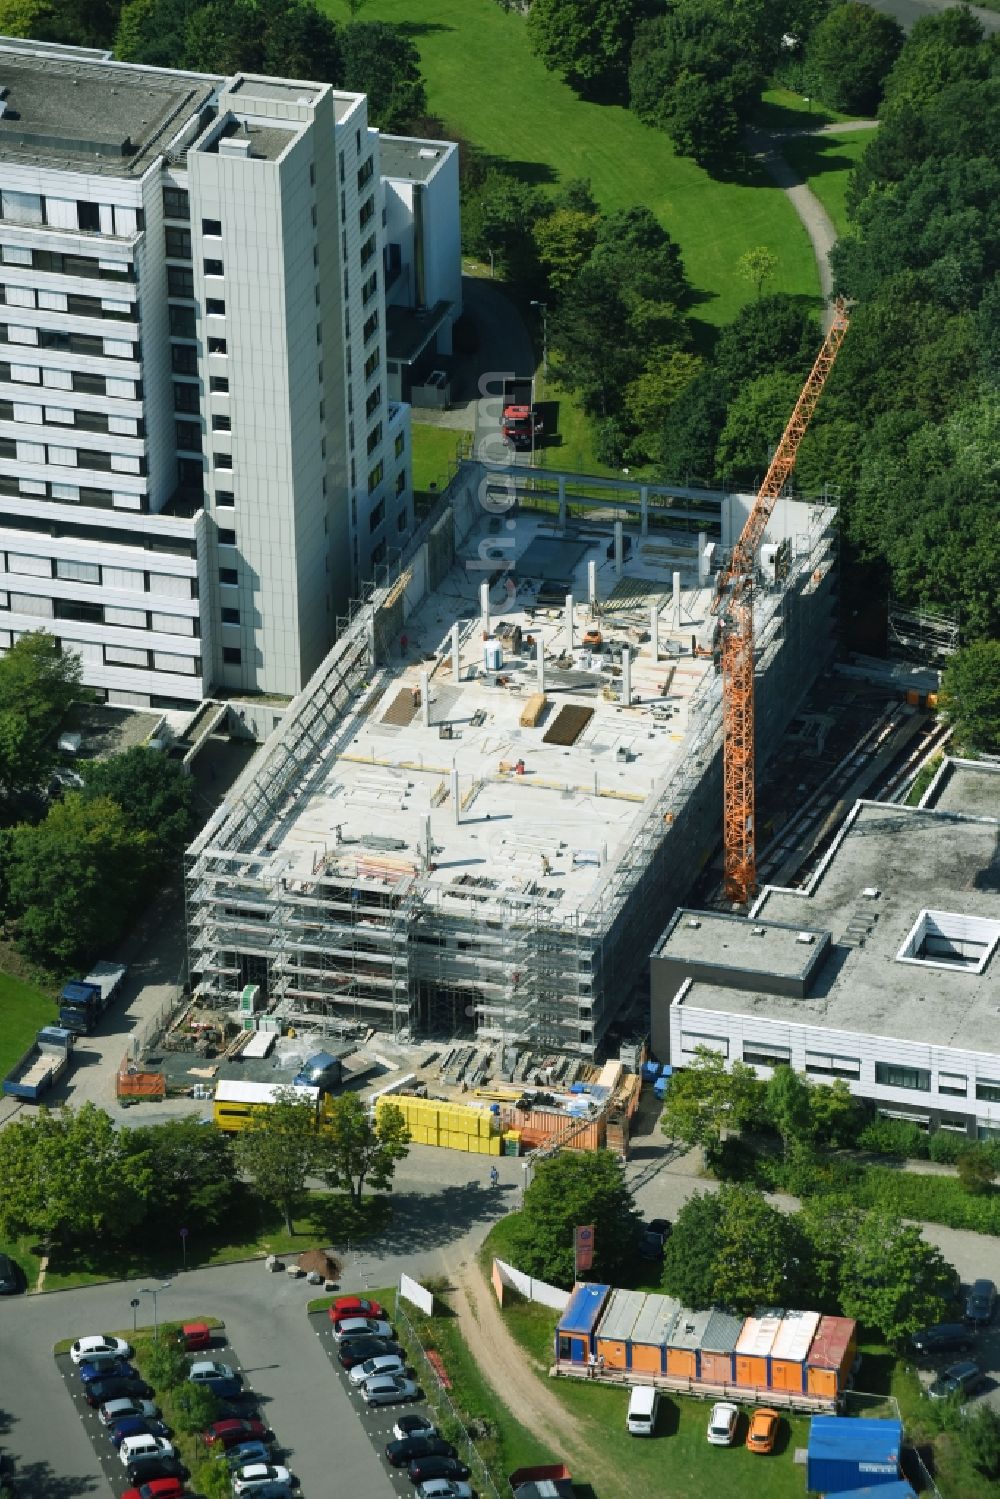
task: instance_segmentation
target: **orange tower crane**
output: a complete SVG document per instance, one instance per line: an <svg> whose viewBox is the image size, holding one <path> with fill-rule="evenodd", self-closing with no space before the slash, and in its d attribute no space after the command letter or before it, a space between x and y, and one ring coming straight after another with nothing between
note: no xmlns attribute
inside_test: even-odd
<svg viewBox="0 0 1000 1499"><path fill-rule="evenodd" d="M793 470L800 445L846 333L850 319L843 304L838 302L831 327L798 399L736 545L720 573L712 610L720 620L723 691L724 883L726 897L743 906L756 891L754 667L753 593L757 553L774 506Z"/></svg>

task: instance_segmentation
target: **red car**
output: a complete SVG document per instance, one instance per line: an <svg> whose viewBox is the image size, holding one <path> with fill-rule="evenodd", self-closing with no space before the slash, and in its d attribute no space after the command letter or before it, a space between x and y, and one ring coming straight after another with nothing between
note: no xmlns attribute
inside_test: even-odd
<svg viewBox="0 0 1000 1499"><path fill-rule="evenodd" d="M162 1478L152 1480L136 1488L126 1490L122 1495L122 1499L180 1499L184 1492L184 1483L178 1478Z"/></svg>
<svg viewBox="0 0 1000 1499"><path fill-rule="evenodd" d="M263 1422L255 1418L229 1418L214 1422L202 1435L206 1445L220 1445L226 1449L241 1442L267 1439L269 1434Z"/></svg>
<svg viewBox="0 0 1000 1499"><path fill-rule="evenodd" d="M381 1304L372 1299L356 1296L344 1296L338 1298L329 1309L330 1320L335 1323L347 1318L362 1317L381 1319L386 1315Z"/></svg>
<svg viewBox="0 0 1000 1499"><path fill-rule="evenodd" d="M186 1351L197 1351L212 1348L212 1330L205 1322L194 1322L182 1325L180 1338Z"/></svg>

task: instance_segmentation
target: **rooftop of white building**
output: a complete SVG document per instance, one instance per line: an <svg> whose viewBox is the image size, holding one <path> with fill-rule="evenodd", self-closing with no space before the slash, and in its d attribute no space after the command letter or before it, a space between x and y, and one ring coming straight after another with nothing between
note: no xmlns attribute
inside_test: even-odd
<svg viewBox="0 0 1000 1499"><path fill-rule="evenodd" d="M731 966L721 942L703 961L714 966L713 974L694 976L679 1002L684 1007L1000 1054L1000 766L994 772L990 816L983 815L984 768L970 768L969 803L976 811L929 809L868 802L858 802L832 850L805 891L766 887L745 921L700 916L701 929L687 929L683 912L657 947L657 956L689 958L690 939L721 931L720 922L738 930ZM788 952L821 953L802 998L774 992L771 982L783 973L783 961L770 963L773 942L776 957L787 960ZM949 782L952 803L962 807L962 771L956 769ZM730 966L740 974L735 984L719 980L718 967ZM797 944L797 932L814 934L814 946Z"/></svg>

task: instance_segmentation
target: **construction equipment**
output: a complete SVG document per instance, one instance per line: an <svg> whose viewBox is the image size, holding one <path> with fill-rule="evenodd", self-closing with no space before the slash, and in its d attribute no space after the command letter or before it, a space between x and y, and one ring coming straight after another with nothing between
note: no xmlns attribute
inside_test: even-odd
<svg viewBox="0 0 1000 1499"><path fill-rule="evenodd" d="M775 504L793 471L800 445L846 333L850 319L843 303L838 301L828 334L801 392L733 552L720 572L712 610L720 619L723 694L724 891L727 899L744 906L756 889L754 675L753 591L758 551Z"/></svg>

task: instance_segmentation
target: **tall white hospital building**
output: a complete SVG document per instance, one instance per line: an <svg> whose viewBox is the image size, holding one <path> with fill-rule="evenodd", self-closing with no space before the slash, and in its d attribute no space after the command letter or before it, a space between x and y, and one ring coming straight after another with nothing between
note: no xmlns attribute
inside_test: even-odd
<svg viewBox="0 0 1000 1499"><path fill-rule="evenodd" d="M390 139L383 175L380 134L368 125L365 97L313 83L243 75L221 78L116 64L98 52L4 39L0 51L0 651L25 631L43 628L83 660L84 680L113 703L166 708L194 703L211 691L295 694L324 657L349 597L406 542L413 525L409 408L402 400L416 374L450 349L451 327L461 308L456 148L448 143ZM393 357L393 326L404 359Z"/></svg>

